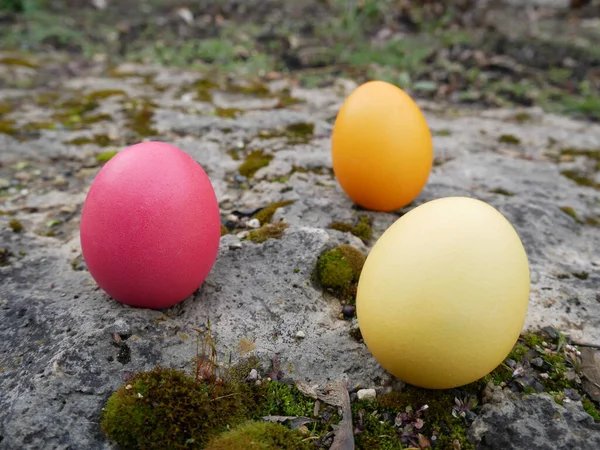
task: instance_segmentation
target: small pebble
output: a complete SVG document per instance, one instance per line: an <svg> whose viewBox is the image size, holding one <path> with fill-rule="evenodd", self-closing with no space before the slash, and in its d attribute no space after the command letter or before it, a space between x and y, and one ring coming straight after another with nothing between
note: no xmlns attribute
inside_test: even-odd
<svg viewBox="0 0 600 450"><path fill-rule="evenodd" d="M247 231L242 231L238 233L237 232L236 236L241 239L242 239L246 238L249 234L249 232Z"/></svg>
<svg viewBox="0 0 600 450"><path fill-rule="evenodd" d="M342 314L343 314L345 318L351 318L354 316L356 309L354 306L350 305L345 305L342 310Z"/></svg>
<svg viewBox="0 0 600 450"><path fill-rule="evenodd" d="M247 177L246 177L242 175L235 175L234 180L238 183L243 183L247 181Z"/></svg>
<svg viewBox="0 0 600 450"><path fill-rule="evenodd" d="M242 248L242 244L240 242L236 242L229 245L229 249L234 250L240 249Z"/></svg>
<svg viewBox="0 0 600 450"><path fill-rule="evenodd" d="M299 331L296 333L296 337L300 339L302 339L306 337L305 333L303 331Z"/></svg>
<svg viewBox="0 0 600 450"><path fill-rule="evenodd" d="M261 226L259 219L253 218L247 222L247 227L255 229L260 228L260 224Z"/></svg>
<svg viewBox="0 0 600 450"><path fill-rule="evenodd" d="M539 357L538 357L531 359L531 364L538 367L542 367L544 363L543 359Z"/></svg>
<svg viewBox="0 0 600 450"><path fill-rule="evenodd" d="M362 389L357 392L358 400L362 400L375 399L376 397L376 390L374 389Z"/></svg>
<svg viewBox="0 0 600 450"><path fill-rule="evenodd" d="M229 214L226 219L229 222L237 223L239 221L239 217L238 216L233 214Z"/></svg>
<svg viewBox="0 0 600 450"><path fill-rule="evenodd" d="M249 374L247 378L248 380L253 381L258 379L258 373L256 369L252 369Z"/></svg>

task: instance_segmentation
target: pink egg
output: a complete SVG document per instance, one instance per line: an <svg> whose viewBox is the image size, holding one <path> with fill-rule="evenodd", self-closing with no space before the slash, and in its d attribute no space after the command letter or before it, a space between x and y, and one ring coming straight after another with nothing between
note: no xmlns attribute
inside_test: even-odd
<svg viewBox="0 0 600 450"><path fill-rule="evenodd" d="M133 306L156 309L169 307L186 299L204 282L215 262L220 240L220 213L214 189L205 171L192 157L176 147L163 142L145 142L128 147L109 160L93 181L83 207L80 228L83 257L93 278L104 291L119 302Z"/></svg>

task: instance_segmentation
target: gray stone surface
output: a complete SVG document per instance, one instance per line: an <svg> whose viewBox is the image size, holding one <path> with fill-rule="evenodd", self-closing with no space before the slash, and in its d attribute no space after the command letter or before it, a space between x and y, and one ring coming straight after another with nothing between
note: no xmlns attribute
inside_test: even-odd
<svg viewBox="0 0 600 450"><path fill-rule="evenodd" d="M478 449L484 450L495 449L515 450L520 449L553 450L594 450L600 448L600 425L582 410L580 403L564 403L564 406L557 404L549 394L534 395L517 398L499 388L488 388L488 402L473 423L468 433L470 442L476 443Z"/></svg>
<svg viewBox="0 0 600 450"><path fill-rule="evenodd" d="M599 300L600 228L590 224L600 218L600 190L580 185L560 174L574 167L585 169L596 161L578 156L556 161L561 148L600 149L600 126L532 111L456 109L444 105L421 103L434 136L436 165L424 190L412 206L392 214L356 210L331 175L330 136L333 120L344 98L339 88L307 90L291 87L291 95L305 101L282 109L270 109L274 102L252 96L217 96L219 104L248 110L234 120L213 115L214 107L194 100L188 85L196 75L167 69L143 68L166 88L160 92L136 78L117 79L118 86L135 95L151 95L157 106L153 119L160 138L184 149L205 167L214 185L224 218L234 210L249 210L283 200L295 200L294 204L278 210L272 220L290 224L282 239L256 244L231 235L223 236L217 261L206 283L191 298L165 311L134 309L119 304L100 291L87 271L73 269L72 262L81 252L78 233L80 209L99 166L93 155L106 149L93 144L78 146L64 144L73 137L106 134L119 139L128 133L119 102L114 96L102 101L100 109L114 119L93 124L83 131L45 130L25 141L0 133L0 180L7 180L12 188L2 191L0 209L15 216L0 215L0 247L9 248L14 254L0 271L0 449L108 449L98 426L100 409L112 391L122 383L127 372L148 369L158 364L190 368L195 352L194 328L203 328L209 319L221 353L234 352L243 338L251 341L264 366L277 354L284 376L315 384L346 379L352 386L377 387L387 378L367 350L348 335L353 322L339 320L340 302L325 295L311 279L317 257L324 251L346 241L367 252L384 230L409 208L443 196L464 195L486 200L506 215L521 236L531 263L532 287L526 329L552 325L579 341L600 345L600 304ZM511 440L525 431L507 423L522 412L546 424L536 430L558 429L567 443L570 432L598 433L581 421L581 407L568 414L537 395L524 402L504 403L498 421ZM10 97L19 99L20 107L8 116L19 126L51 117L52 108L35 105L31 91L0 91L0 103ZM252 149L262 149L274 159L244 186L234 180L240 161L232 158L231 150L243 156ZM365 212L374 220L374 238L366 245L352 235L327 229L331 221L352 221ZM290 144L286 138L260 138L260 131L273 131L297 122L313 122L316 134L306 143ZM497 406L490 405L475 429L487 448L509 448L493 430ZM61 94L106 88L116 81L97 74L62 82ZM25 231L16 234L8 227L11 219L21 220ZM121 333L130 354L113 343L114 332ZM508 134L521 139L517 145L499 143L499 137ZM63 222L53 225L54 236L43 236L49 222L58 218ZM553 412L558 411L566 425L550 425ZM530 120L520 123L513 119L518 112L530 114ZM577 219L562 211L563 207L574 208ZM285 83L273 82L273 89L285 88ZM571 275L587 272L586 280ZM138 66L124 69L142 71Z"/></svg>

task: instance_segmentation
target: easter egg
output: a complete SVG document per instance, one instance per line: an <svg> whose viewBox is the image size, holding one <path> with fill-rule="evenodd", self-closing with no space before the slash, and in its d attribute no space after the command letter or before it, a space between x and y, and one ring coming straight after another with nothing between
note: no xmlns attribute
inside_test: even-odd
<svg viewBox="0 0 600 450"><path fill-rule="evenodd" d="M81 216L80 235L83 257L90 273L99 286L117 301L131 306L156 309L169 307L187 298L205 281L216 259L220 240L220 213L214 189L205 171L192 157L175 146L160 142L144 142L126 148L110 159L97 174L86 197Z"/></svg>
<svg viewBox="0 0 600 450"><path fill-rule="evenodd" d="M356 308L358 322L364 341L373 356L387 371L407 383L424 388L439 389L458 387L480 379L496 368L511 351L521 332L527 313L530 285L530 276L527 255L518 234L507 219L496 209L484 202L467 197L449 197L428 202L413 209L393 223L377 241L366 259L357 287Z"/></svg>
<svg viewBox="0 0 600 450"><path fill-rule="evenodd" d="M393 211L409 204L417 197L424 187L431 171L433 160L433 147L431 133L424 116L418 106L410 96L394 85L381 81L371 81L361 85L348 96L339 111L334 124L331 147L334 174L344 192L358 205L367 209L381 211Z"/></svg>

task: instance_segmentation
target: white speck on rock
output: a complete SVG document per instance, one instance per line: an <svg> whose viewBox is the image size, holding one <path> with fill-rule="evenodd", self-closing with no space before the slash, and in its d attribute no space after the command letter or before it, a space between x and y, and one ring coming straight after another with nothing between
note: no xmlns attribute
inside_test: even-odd
<svg viewBox="0 0 600 450"><path fill-rule="evenodd" d="M253 218L247 222L247 227L255 229L260 228L260 223L259 219Z"/></svg>
<svg viewBox="0 0 600 450"><path fill-rule="evenodd" d="M299 331L296 333L296 337L300 339L302 339L306 337L306 335L304 331Z"/></svg>
<svg viewBox="0 0 600 450"><path fill-rule="evenodd" d="M357 393L358 399L361 400L375 399L376 397L376 390L371 388L372 389L360 389Z"/></svg>

